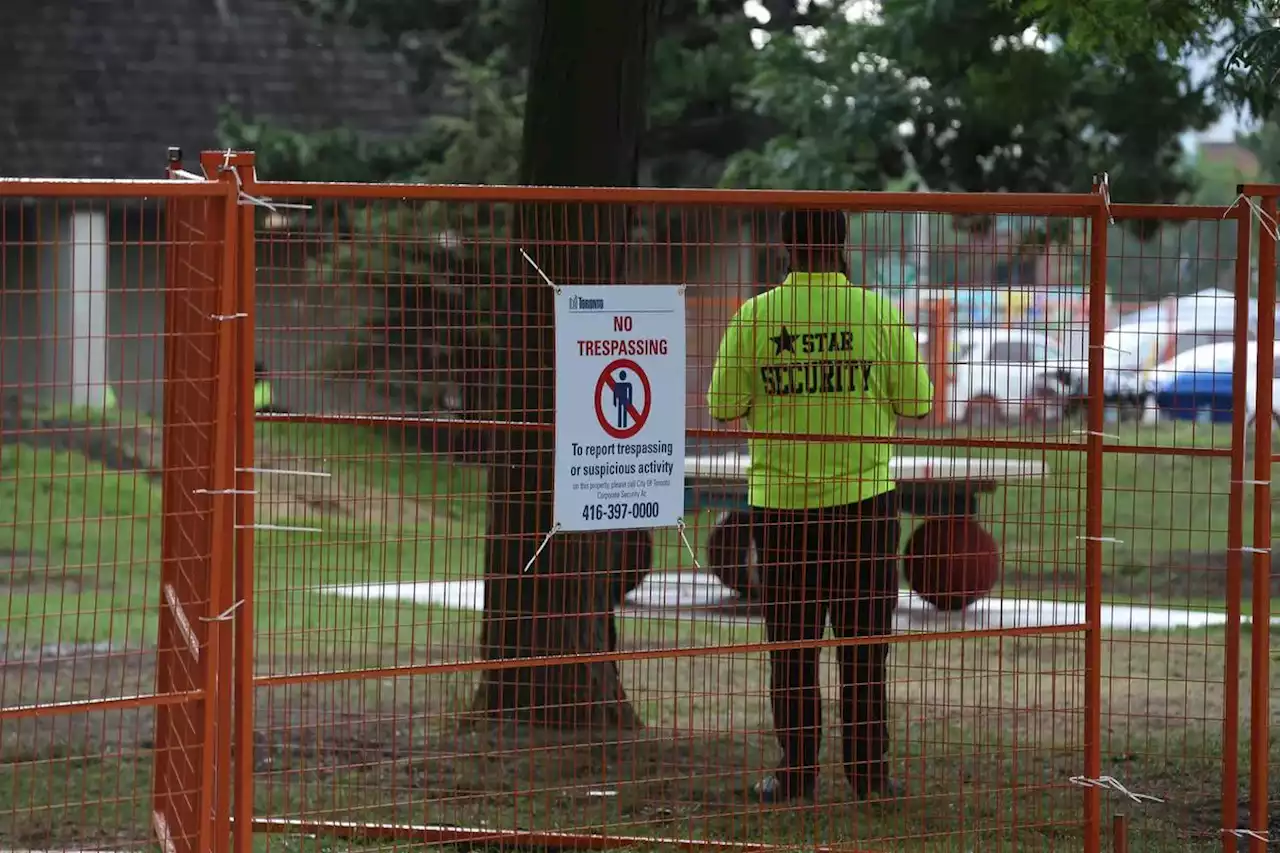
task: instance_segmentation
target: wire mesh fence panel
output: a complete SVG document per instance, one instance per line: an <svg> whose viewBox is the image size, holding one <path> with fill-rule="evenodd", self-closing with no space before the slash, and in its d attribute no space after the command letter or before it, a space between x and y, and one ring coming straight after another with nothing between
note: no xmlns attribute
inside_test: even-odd
<svg viewBox="0 0 1280 853"><path fill-rule="evenodd" d="M1167 824L1200 843L1219 844L1248 811L1237 806L1247 794L1248 765L1275 759L1275 754L1250 754L1248 698L1255 660L1247 644L1248 607L1240 589L1248 587L1247 519L1270 514L1269 500L1256 504L1246 485L1251 475L1260 330L1275 310L1274 300L1260 300L1250 286L1251 223L1248 209L1116 205L1109 275L1110 298L1126 305L1104 337L1104 511L1109 528L1103 568L1104 609L1114 621L1105 639L1103 729L1107 734L1103 771L1160 800L1132 807L1135 838Z"/></svg>
<svg viewBox="0 0 1280 853"><path fill-rule="evenodd" d="M212 492L217 414L212 405L219 386L216 334L225 192L219 188L0 181L0 361L4 390L0 413L0 577L5 601L0 619L0 833L8 845L35 848L98 845L139 847L160 830L175 850L207 849L210 802L203 789L214 764L203 729L208 714L212 581L217 539L230 540L230 527L217 531Z"/></svg>
<svg viewBox="0 0 1280 853"><path fill-rule="evenodd" d="M5 606L0 665L0 837L16 847L225 849L234 830L237 846L462 846L914 850L1101 850L1108 827L1141 850L1259 849L1267 835L1271 634L1252 625L1270 615L1271 433L1275 242L1259 207L1129 207L1098 195L973 196L274 184L257 181L248 155L205 156L206 180L172 167L175 182L121 185L3 183L0 528Z"/></svg>
<svg viewBox="0 0 1280 853"><path fill-rule="evenodd" d="M812 594L802 577L786 595L777 538L801 522L786 513L752 519L742 456L752 424L718 425L707 392L728 325L742 304L776 288L788 274L782 229L790 197L257 184L251 191L302 208L257 222L257 313L260 395L256 533L257 671L256 826L265 832L358 835L393 843L495 841L613 846L695 839L700 844L939 849L968 838L1001 843L1028 832L1040 850L1079 845L1083 770L1082 437L1066 428L1075 389L1068 375L1045 408L1061 407L1005 436L926 422L900 432L891 477L909 521L900 533L853 521L831 527L894 537L886 556L907 546L914 566L904 574L920 585L977 571L974 589L952 589L965 604L981 596L993 549L1004 549L1005 599L985 599L963 611L943 598L943 612L885 564L890 588L826 593L844 601L880 600L891 621L874 626L855 606L830 616L840 638L822 635L827 616L808 612ZM554 355L554 289L596 282L684 286L686 499L680 528L550 536L555 383L567 383L589 399L600 385ZM1042 210L992 203L946 213L885 211L867 198L821 201L850 210L842 269L857 280L871 255L916 258L949 253L967 280L953 280L936 295L954 306L957 286L976 292L993 268L1035 255L1016 275L1052 268L1054 293L1074 287L1054 322L1080 334L1089 247L1084 216L1098 201L1068 196ZM805 770L801 798L762 813L759 784L781 758L777 728L825 729L818 773ZM801 368L882 329L822 326L823 316L782 329L759 327L761 356L793 351ZM886 735L864 734L877 700L854 684L888 649L887 769L904 790L882 789L878 757L858 754L842 760L842 733L849 744L882 743ZM789 368L760 379L777 396L820 396L845 378ZM1010 410L1031 407L1060 367L1035 351L1036 367L1021 385L994 378ZM950 231L961 214L999 221L1015 237L961 238ZM816 454L841 443L833 430L789 427L781 437ZM917 324L929 359L928 312L895 295L884 302ZM899 236L913 227L943 234L941 248L919 249ZM857 804L861 794L902 794L892 809ZM999 322L1051 344L1029 316ZM1053 253L1019 248L1019 242L1055 245Z"/></svg>

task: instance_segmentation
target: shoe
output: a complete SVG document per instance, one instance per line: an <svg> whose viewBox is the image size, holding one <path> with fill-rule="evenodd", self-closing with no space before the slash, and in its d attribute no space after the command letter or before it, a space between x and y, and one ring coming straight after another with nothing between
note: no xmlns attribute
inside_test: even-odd
<svg viewBox="0 0 1280 853"><path fill-rule="evenodd" d="M866 779L852 780L852 785L856 795L860 800L869 801L877 801L898 799L905 796L906 790L905 785L899 781L889 777L882 777L874 779Z"/></svg>
<svg viewBox="0 0 1280 853"><path fill-rule="evenodd" d="M770 775L755 784L750 791L752 798L761 805L777 805L798 800L812 801L815 796L816 785L812 783L800 786L798 790L792 790L776 776Z"/></svg>

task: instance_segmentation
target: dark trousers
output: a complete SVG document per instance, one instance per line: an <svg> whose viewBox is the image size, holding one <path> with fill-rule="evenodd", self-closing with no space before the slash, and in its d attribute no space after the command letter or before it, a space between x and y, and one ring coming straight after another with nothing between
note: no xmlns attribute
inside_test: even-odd
<svg viewBox="0 0 1280 853"><path fill-rule="evenodd" d="M889 637L898 594L898 554L900 525L897 495L890 492L856 504L812 510L752 509L753 535L758 551L768 640L774 643L821 640L829 616L836 638ZM886 777L889 740L887 720L887 664L888 642L838 647L843 758L846 775L856 788L874 784ZM794 791L811 789L817 779L822 720L819 668L820 649L816 647L771 651L771 699L775 732L784 757L777 773L778 781Z"/></svg>

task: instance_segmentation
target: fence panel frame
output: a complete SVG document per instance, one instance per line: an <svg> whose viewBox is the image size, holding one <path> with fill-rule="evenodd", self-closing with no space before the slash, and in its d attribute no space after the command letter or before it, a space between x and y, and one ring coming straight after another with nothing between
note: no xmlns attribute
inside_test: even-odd
<svg viewBox="0 0 1280 853"><path fill-rule="evenodd" d="M1106 293L1106 230L1110 201L1099 186L1091 193L1070 194L869 193L529 187L381 184L377 185L259 181L250 166L240 171L241 190L252 199L303 198L325 201L387 201L495 203L668 204L695 206L809 207L855 211L887 211L962 212L974 206L1002 214L1068 216L1092 223L1090 292ZM424 843L465 843L479 841L600 849L630 846L639 843L710 849L774 850L772 843L664 837L638 837L600 833L528 831L473 827L371 824L311 819L297 820L252 816L254 832L387 840L404 839ZM1094 681L1091 717L1100 721L1102 539L1095 536L1092 558L1086 556L1092 593L1091 617L1079 626L946 632L932 638L1062 634L1066 630L1076 631L1095 651L1086 667L1085 682ZM476 668L469 664L443 663L358 671L267 674L251 680L259 687L426 674ZM1086 851L1097 851L1101 840L1101 790L1084 787ZM1100 776L1101 743L1096 724L1093 737L1083 741L1083 769ZM681 649L678 654L745 652L767 647L736 646ZM1101 429L1092 452L1093 488L1101 489ZM531 658L485 662L485 668L521 667L556 659ZM619 652L574 655L564 661L614 660ZM1090 298L1090 312L1105 321L1106 298ZM715 430L717 436L748 437L743 429ZM1091 351L1091 358L1100 357L1105 323L1099 324L1099 347ZM670 650L659 653L627 654L628 658L673 656ZM849 642L825 639L809 645L832 647ZM302 416L301 422L328 423L330 419ZM214 152L216 163L228 164L223 152ZM919 639L907 636L898 640L911 643ZM946 438L928 443L947 444Z"/></svg>
<svg viewBox="0 0 1280 853"><path fill-rule="evenodd" d="M234 623L233 653L227 656L226 676L221 719L226 721L223 781L226 805L219 811L219 833L229 835L232 849L251 851L254 828L254 659L255 639L254 604L255 456L255 279L256 273L255 206L241 191L245 183L254 180L256 155L252 152L205 152L200 155L200 168L206 180L221 182L235 202L235 215L228 220L228 234L233 235L234 253L228 260L228 314L236 317L229 361L232 366L231 389L227 395L230 408L233 484L229 491L232 496L232 569L229 574L233 591ZM180 179L181 162L171 163L171 175Z"/></svg>
<svg viewBox="0 0 1280 853"><path fill-rule="evenodd" d="M1102 737L1101 730L1102 697L1103 563L1104 525L1101 511L1104 495L1103 467L1104 417L1103 407L1097 403L1103 398L1103 365L1107 284L1107 231L1111 217L1106 175L1094 177L1094 191L1100 200L1090 219L1088 300L1089 304L1088 352L1089 402L1087 413L1085 496L1086 503L1084 560L1085 576L1085 665L1084 777L1094 781L1101 776ZM1083 789L1084 853L1100 853L1102 835L1101 790L1094 785L1086 785Z"/></svg>
<svg viewBox="0 0 1280 853"><path fill-rule="evenodd" d="M1228 519L1226 572L1227 626L1224 644L1225 670L1223 677L1224 694L1222 784L1222 821L1224 827L1234 827L1238 819L1237 791L1239 767L1239 732L1240 652L1242 617L1242 582L1244 527L1245 470L1247 462L1246 435L1247 430L1245 388L1242 383L1233 383L1233 410ZM1243 376L1247 370L1247 332L1250 292L1249 260L1251 248L1251 219L1247 210L1237 207L1233 214L1237 229L1236 260L1234 272L1235 298L1233 367L1236 376ZM1223 848L1226 853L1235 853L1236 838L1227 832L1223 837Z"/></svg>
<svg viewBox="0 0 1280 853"><path fill-rule="evenodd" d="M1252 853L1264 853L1268 845L1269 815L1270 698L1272 509L1273 444L1273 381L1275 360L1277 251L1276 218L1280 186L1259 188L1257 206L1245 203L1246 186L1238 189L1242 197L1236 202L1242 216L1258 215L1259 223L1257 267L1258 283L1258 354L1256 368L1255 432L1253 482L1254 505L1251 556L1252 582L1251 598L1252 644L1249 812L1248 850ZM1229 833L1234 827L1224 827Z"/></svg>
<svg viewBox="0 0 1280 853"><path fill-rule="evenodd" d="M235 234L228 230L237 215L236 195L224 185L210 198L171 200L166 221L169 236L165 291L165 349L164 478L162 513L160 632L157 647L156 694L189 693L186 703L162 705L156 713L152 821L157 840L167 852L226 850L222 835L225 767L230 751L221 685L231 672L230 548L235 534L231 502L231 399L234 296L231 262L237 257ZM186 552L193 545L182 518L208 519L207 556L193 558ZM186 468L176 455L203 444L203 452ZM190 732L176 731L186 705L199 703L188 721ZM184 597L177 586L187 565L195 585ZM182 768L178 763L193 754L195 767ZM212 353L201 346L212 339Z"/></svg>
<svg viewBox="0 0 1280 853"><path fill-rule="evenodd" d="M1251 631L1250 698L1252 702L1248 759L1251 770L1250 792L1261 790L1261 830L1256 829L1258 793L1249 794L1251 831L1241 830L1239 817L1242 653L1243 628L1246 618L1253 624L1265 615L1270 588L1258 565L1269 566L1270 497L1259 497L1259 490L1267 490L1272 455L1256 449L1272 446L1270 436L1261 436L1262 422L1271 418L1257 418L1250 427L1245 382L1232 382L1230 467L1225 561L1225 617L1223 690L1220 833L1224 853L1240 850L1240 839L1247 839L1250 853L1264 853L1267 842L1256 837L1266 833L1266 783L1257 781L1259 772L1265 777L1268 759L1266 699L1258 700L1268 692L1269 631ZM1229 205L1115 203L1111 208L1116 218L1154 219L1170 221L1230 221L1236 224L1235 257L1233 267L1233 375L1238 378L1248 375L1249 314L1254 282L1251 264L1255 257L1252 242L1255 217L1260 223L1258 252L1262 254L1269 227L1264 197L1280 198L1280 187L1240 185L1236 201ZM1259 283L1256 376L1259 384L1255 411L1263 410L1263 392L1271 393L1272 362L1264 363L1264 348L1270 352L1275 326L1274 235L1271 239L1273 264L1270 294ZM1250 617L1243 615L1245 554L1249 554L1253 577ZM1108 445L1108 452L1136 452L1142 448ZM1250 489L1254 500L1251 514L1244 511ZM1182 456L1198 455L1194 448L1182 448ZM1262 206L1249 196L1263 196ZM1250 440L1255 448L1250 467Z"/></svg>

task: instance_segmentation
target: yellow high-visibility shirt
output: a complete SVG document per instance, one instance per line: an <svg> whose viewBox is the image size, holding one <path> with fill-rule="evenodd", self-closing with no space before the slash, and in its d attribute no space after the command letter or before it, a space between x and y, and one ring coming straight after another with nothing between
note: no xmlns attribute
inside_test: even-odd
<svg viewBox="0 0 1280 853"><path fill-rule="evenodd" d="M786 438L750 439L749 502L752 506L781 509L819 508L856 503L892 489L889 443L858 442L861 437L891 438L895 433L896 416L923 417L932 409L933 387L912 333L898 310L880 294L852 285L840 273L792 273L780 286L746 301L731 320L720 345L707 397L711 417L724 421L745 417L749 431L786 434ZM839 436L849 440L802 440L796 435Z"/></svg>
<svg viewBox="0 0 1280 853"><path fill-rule="evenodd" d="M264 380L258 380L254 386L254 411L261 411L272 405L272 393L270 383Z"/></svg>

